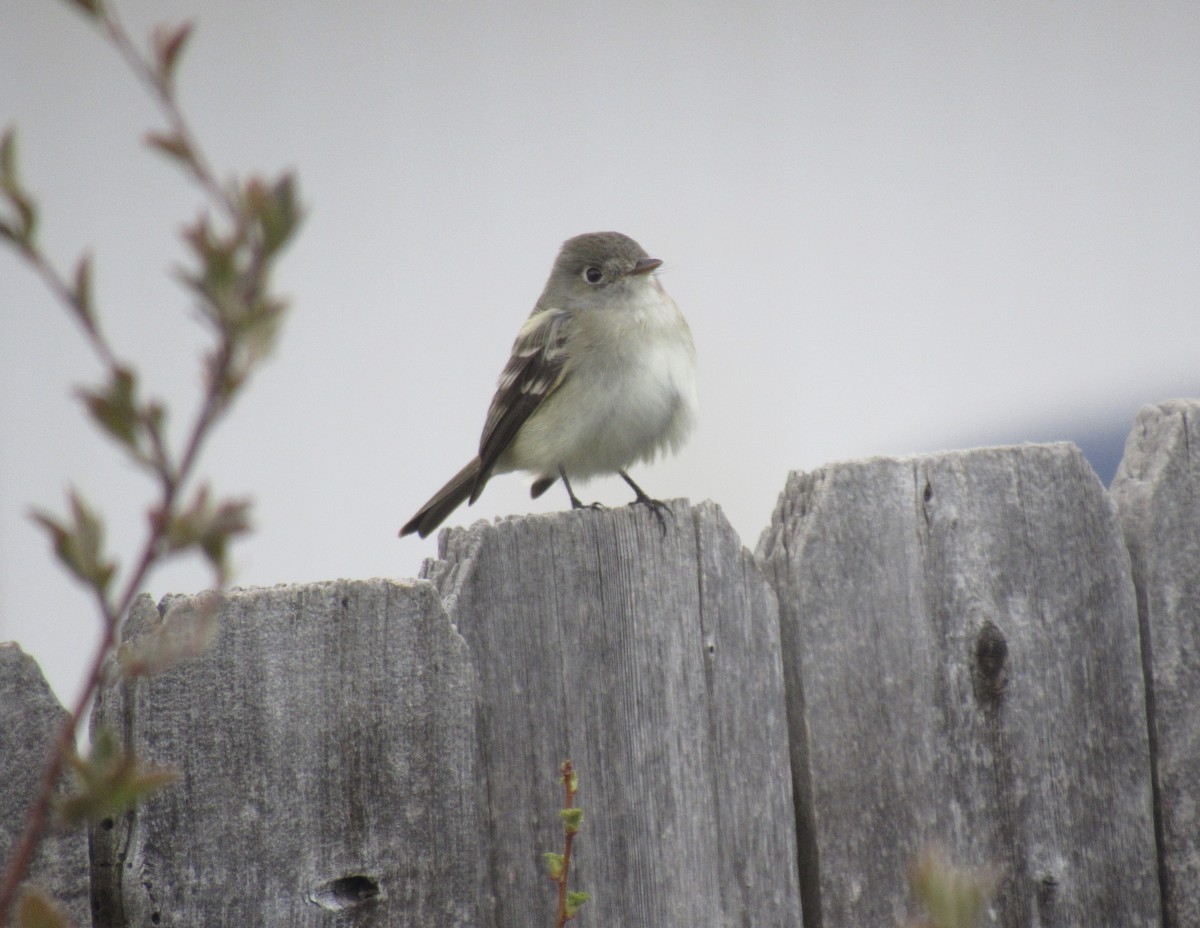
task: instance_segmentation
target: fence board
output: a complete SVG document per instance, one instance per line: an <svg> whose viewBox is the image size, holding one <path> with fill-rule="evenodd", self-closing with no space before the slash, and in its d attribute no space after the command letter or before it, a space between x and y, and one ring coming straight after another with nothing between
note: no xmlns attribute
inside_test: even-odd
<svg viewBox="0 0 1200 928"><path fill-rule="evenodd" d="M653 517L641 507L482 523L441 536L441 561L427 565L477 662L481 691L480 734L487 787L495 925L552 925L552 886L545 878L540 852L560 849L558 764L570 756L582 780L583 833L576 843L577 887L593 893L580 922L595 925L799 926L800 922L777 614L770 590L717 507L676 501L664 535Z"/></svg>
<svg viewBox="0 0 1200 928"><path fill-rule="evenodd" d="M115 686L104 691L95 720L125 733L143 759L178 768L182 779L128 815L94 829L102 926L291 925L477 926L481 886L472 674L464 643L454 632L430 584L372 580L233 591L223 607L221 636L211 652L131 688ZM144 596L130 621L137 634L149 634L160 625L158 611ZM170 610L188 606L188 597L168 597Z"/></svg>
<svg viewBox="0 0 1200 928"><path fill-rule="evenodd" d="M938 843L961 863L998 866L1002 882L990 923L1004 925L1158 925L1159 907L1152 824L1148 746L1133 587L1113 506L1077 448L1061 445L951 453L907 460L879 459L834 466L791 476L757 552L779 595L785 665L792 709L792 761L796 776L806 924L820 926L894 925L906 912L906 864L924 843Z"/></svg>
<svg viewBox="0 0 1200 928"><path fill-rule="evenodd" d="M25 822L29 807L41 782L51 745L69 715L52 693L35 660L13 643L0 643L0 873L5 868ZM83 826L48 833L35 854L23 886L38 888L55 901L67 915L80 924L89 923L90 916L87 835ZM68 788L68 780L64 776L61 787Z"/></svg>
<svg viewBox="0 0 1200 928"><path fill-rule="evenodd" d="M1163 885L1164 924L1169 928L1200 925L1200 401L1177 400L1141 410L1112 487L1131 555L1142 631L1146 677L1150 684L1152 732L1156 762L1156 806Z"/></svg>

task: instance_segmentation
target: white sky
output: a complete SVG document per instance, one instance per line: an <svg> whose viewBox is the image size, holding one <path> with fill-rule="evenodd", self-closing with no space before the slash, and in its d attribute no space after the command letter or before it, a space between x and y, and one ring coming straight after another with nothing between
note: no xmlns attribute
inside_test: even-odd
<svg viewBox="0 0 1200 928"><path fill-rule="evenodd" d="M1200 5L1191 0L1074 4L965 2L400 4L257 0L114 0L139 38L156 22L194 18L198 27L179 74L185 106L221 173L297 169L310 215L278 278L295 303L277 354L216 437L202 469L221 493L255 497L258 532L233 549L241 585L415 574L436 541L396 540L397 527L473 454L497 374L564 238L585 231L620 229L666 262L661 278L691 321L700 357L701 429L680 456L633 474L652 496L717 500L752 548L788 472L838 459L1078 433L1101 423L1130 422L1140 405L1200 391ZM160 121L115 54L62 2L6 0L0 37L0 123L17 123L25 181L41 197L43 241L64 268L94 248L99 309L118 346L181 417L195 403L200 335L169 271L183 256L174 234L196 212L198 196L137 140ZM61 512L71 483L107 515L110 542L127 559L140 540L151 488L87 425L71 392L98 372L75 329L34 277L7 251L0 253L0 634L37 655L61 696L72 696L97 628L92 609L25 516L31 505ZM523 477L506 475L450 523L566 506L559 487L531 503ZM154 595L202 589L207 572L179 564L152 579ZM630 494L619 480L598 480L581 495L620 505Z"/></svg>

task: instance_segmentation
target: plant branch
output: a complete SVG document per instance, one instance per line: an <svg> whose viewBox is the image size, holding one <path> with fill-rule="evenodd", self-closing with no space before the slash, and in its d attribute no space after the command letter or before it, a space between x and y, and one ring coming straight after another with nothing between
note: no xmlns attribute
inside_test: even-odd
<svg viewBox="0 0 1200 928"><path fill-rule="evenodd" d="M50 531L59 560L91 589L103 624L102 637L92 658L82 691L58 732L23 829L0 881L0 926L6 923L19 887L45 829L56 786L74 752L78 729L106 674L106 663L116 649L119 624L162 557L198 548L215 567L217 587L225 583L224 549L228 538L246 530L245 503L232 502L210 507L206 487L200 490L194 503L185 510L182 495L194 474L206 440L257 363L267 354L285 303L266 294L271 263L299 223L300 213L290 176L269 187L256 179L225 189L216 179L175 99L172 75L192 26L155 30L152 39L153 60L142 56L109 6L96 0L73 0L97 25L155 97L167 119L170 135L150 135L148 143L183 166L234 231L219 236L204 217L184 236L199 263L199 271L182 278L198 296L204 317L213 324L217 343L207 360L204 395L174 464L163 431L165 410L156 403L137 405L134 374L121 363L97 323L91 304L91 266L88 257L79 262L73 286L57 271L35 242L36 206L17 180L12 132L0 137L0 191L14 209L15 221L0 220L0 238L10 242L83 327L96 354L108 370L111 382L103 390L81 394L94 420L158 479L160 496L150 513L147 535L118 596L110 599L108 587L116 566L103 556L101 522L72 494L73 523L59 522L40 513L34 517ZM141 784L162 783L163 776L145 776L131 761L117 772L134 778L123 785L146 791ZM160 655L157 663L167 667L169 655Z"/></svg>
<svg viewBox="0 0 1200 928"><path fill-rule="evenodd" d="M91 311L79 287L72 288L41 251L31 243L25 243L20 249L22 255L38 274L51 292L70 310L72 315L84 330L92 347L105 367L114 368L120 365ZM88 259L84 258L79 267L85 267Z"/></svg>
<svg viewBox="0 0 1200 928"><path fill-rule="evenodd" d="M155 37L159 52L159 61L157 67L145 58L138 49L114 11L106 5L100 18L105 31L130 68L152 92L171 129L171 134L189 155L187 159L191 175L214 201L218 202L231 214L238 213L238 208L228 191L221 187L200 148L191 129L176 100L172 81L173 67L178 53L190 33L191 25L187 24L171 35L161 29L156 32ZM177 44L169 59L164 61L163 45L173 41Z"/></svg>
<svg viewBox="0 0 1200 928"><path fill-rule="evenodd" d="M549 865L550 879L556 883L558 892L556 922L556 928L564 928L567 922L575 919L578 908L590 898L588 893L570 891L568 887L571 857L574 839L581 826L583 811L573 805L578 788L578 780L572 763L569 759L562 762L561 769L566 804L559 814L564 826L564 849L562 855L551 853L544 855Z"/></svg>
<svg viewBox="0 0 1200 928"><path fill-rule="evenodd" d="M102 641L96 649L84 688L73 707L69 716L62 725L54 742L33 803L26 818L26 822L0 884L0 924L4 924L13 903L22 878L27 870L44 829L55 786L62 772L67 758L74 749L77 729L93 698L103 674L103 667L115 640L116 621L106 613Z"/></svg>

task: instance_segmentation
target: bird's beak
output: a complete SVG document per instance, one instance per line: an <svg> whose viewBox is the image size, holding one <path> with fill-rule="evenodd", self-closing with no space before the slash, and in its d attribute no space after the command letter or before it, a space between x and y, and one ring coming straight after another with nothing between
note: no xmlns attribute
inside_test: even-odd
<svg viewBox="0 0 1200 928"><path fill-rule="evenodd" d="M629 272L629 276L640 275L648 273L660 267L663 263L661 259L647 257L639 260L635 265L633 269Z"/></svg>

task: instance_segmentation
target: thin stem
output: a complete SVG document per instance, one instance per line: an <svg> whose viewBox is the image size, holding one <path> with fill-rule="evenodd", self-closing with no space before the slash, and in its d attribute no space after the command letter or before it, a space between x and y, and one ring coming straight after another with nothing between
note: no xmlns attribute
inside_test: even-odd
<svg viewBox="0 0 1200 928"><path fill-rule="evenodd" d="M172 131L185 145L189 153L188 162L194 177L212 198L232 214L237 212L237 206L228 193L218 182L214 173L196 142L196 138L175 99L173 90L163 75L143 57L113 10L106 6L103 13L103 24L108 35L129 66L152 91Z"/></svg>
<svg viewBox="0 0 1200 928"><path fill-rule="evenodd" d="M190 477L205 439L220 410L219 380L215 378L209 387L204 404L192 430L186 450L174 475L163 473L163 496L136 565L115 607L97 592L104 628L102 638L95 651L84 688L59 732L16 849L5 870L0 889L0 925L5 921L21 879L27 869L43 831L55 787L75 740L78 727L101 683L105 661L115 645L119 618L127 613L157 559L159 544L178 502L179 492ZM228 367L228 351L223 351L219 372Z"/></svg>
<svg viewBox="0 0 1200 928"><path fill-rule="evenodd" d="M98 604L102 614L104 631L93 657L84 688L59 732L15 852L6 869L0 888L0 925L4 922L13 902L20 881L27 869L42 833L56 783L61 774L67 757L73 748L79 725L101 683L105 661L115 644L119 617L126 615L156 560L159 543L177 503L179 491L189 478L209 429L219 412L219 380L215 380L209 388L204 405L192 431L186 451L175 474L164 477L161 503L137 563L115 608L97 591ZM228 366L228 351L222 351L221 372Z"/></svg>
<svg viewBox="0 0 1200 928"><path fill-rule="evenodd" d="M79 725L101 683L105 661L115 645L119 617L126 615L156 560L159 543L176 507L180 488L187 482L209 429L219 409L218 387L215 382L209 388L205 403L192 431L187 449L177 471L169 479L164 475L162 500L137 563L115 607L97 592L98 605L102 614L104 631L93 657L84 688L58 734L16 850L7 867L0 888L0 925L9 911L21 878L27 869L44 827L55 786L74 743Z"/></svg>
<svg viewBox="0 0 1200 928"><path fill-rule="evenodd" d="M177 466L172 468L160 435L153 434L162 495L137 563L115 605L97 590L96 595L103 620L103 634L92 659L85 685L58 733L19 840L0 881L0 925L5 924L17 891L43 833L56 784L75 743L78 728L102 681L105 662L115 646L119 619L127 613L158 558L161 541L178 504L180 493L192 474L208 432L228 404L223 390L234 359L230 333L223 331L206 393ZM190 171L208 195L236 221L240 209L229 193L221 187L201 153L164 77L142 57L110 8L104 8L103 20L107 33L131 68L153 91L171 127L188 148ZM58 297L81 323L100 359L111 369L121 366L93 318L80 306L77 295L38 249L27 245L20 249L53 293Z"/></svg>
<svg viewBox="0 0 1200 928"><path fill-rule="evenodd" d="M75 292L49 262L43 253L31 245L24 245L21 249L21 253L56 297L68 307L87 335L89 342L105 366L112 368L121 366L95 320L80 305Z"/></svg>
<svg viewBox="0 0 1200 928"><path fill-rule="evenodd" d="M4 924L22 878L26 872L43 831L53 792L67 758L73 748L78 727L99 686L105 661L115 641L116 621L107 604L99 596L104 617L104 632L89 669L86 684L60 730L54 743L33 804L26 818L25 825L15 850L5 870L3 881L0 885L0 924Z"/></svg>
<svg viewBox="0 0 1200 928"><path fill-rule="evenodd" d="M556 928L563 928L569 919L567 912L567 903L568 883L571 853L575 832L569 828L565 828L565 833L563 859L558 886L558 904ZM565 809L573 808L576 791L574 787L574 774L572 762L568 759L564 761L561 767L565 793Z"/></svg>

